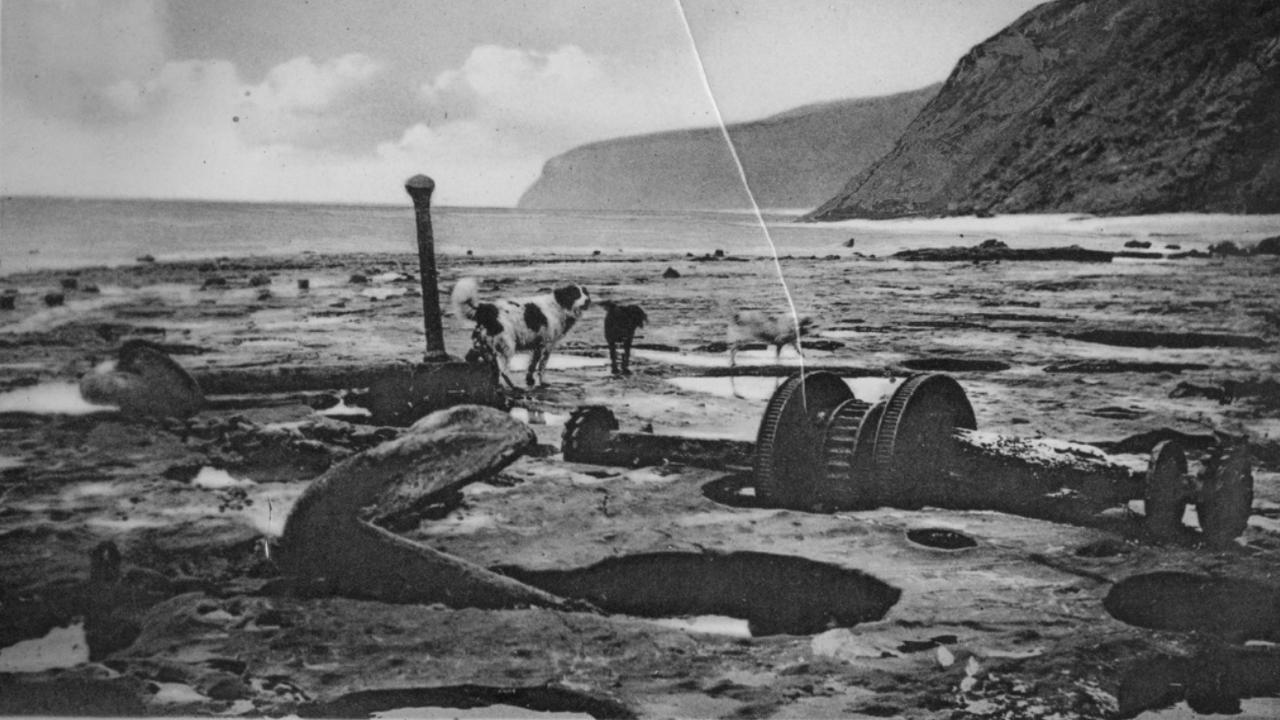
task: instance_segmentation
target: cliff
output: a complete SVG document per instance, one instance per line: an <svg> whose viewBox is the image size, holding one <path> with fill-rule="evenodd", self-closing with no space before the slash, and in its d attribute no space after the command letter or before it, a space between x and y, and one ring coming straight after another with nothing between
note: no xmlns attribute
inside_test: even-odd
<svg viewBox="0 0 1280 720"><path fill-rule="evenodd" d="M890 152L808 216L816 220L980 213L1083 212L1101 214L1185 212L1280 213L1280 3L1273 0L1055 0L1035 9L961 58L941 90L916 117Z"/></svg>
<svg viewBox="0 0 1280 720"><path fill-rule="evenodd" d="M539 179L523 194L518 207L532 209L688 210L749 208L750 202L719 128L701 128L609 140L581 146L548 160ZM888 151L910 121L939 88L935 85L920 90L881 97L830 102L802 107L758 121L728 125L728 132L735 144L758 202L763 208L812 208L839 190L851 174L857 173Z"/></svg>

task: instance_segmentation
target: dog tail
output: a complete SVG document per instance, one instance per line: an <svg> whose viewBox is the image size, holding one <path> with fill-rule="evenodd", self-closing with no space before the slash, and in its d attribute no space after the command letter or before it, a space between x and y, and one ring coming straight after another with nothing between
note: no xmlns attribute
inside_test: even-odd
<svg viewBox="0 0 1280 720"><path fill-rule="evenodd" d="M479 286L475 278L467 277L461 279L455 284L450 296L450 304L453 312L456 317L474 320L478 304Z"/></svg>

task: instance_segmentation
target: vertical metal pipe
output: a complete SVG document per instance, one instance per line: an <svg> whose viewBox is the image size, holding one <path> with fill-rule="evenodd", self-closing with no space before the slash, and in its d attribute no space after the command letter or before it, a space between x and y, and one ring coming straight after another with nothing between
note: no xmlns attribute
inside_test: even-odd
<svg viewBox="0 0 1280 720"><path fill-rule="evenodd" d="M438 292L438 279L435 259L433 230L430 213L430 203L435 184L432 179L424 175L416 175L405 182L405 188L412 199L415 210L425 337L425 361L447 360L448 356L445 350Z"/></svg>

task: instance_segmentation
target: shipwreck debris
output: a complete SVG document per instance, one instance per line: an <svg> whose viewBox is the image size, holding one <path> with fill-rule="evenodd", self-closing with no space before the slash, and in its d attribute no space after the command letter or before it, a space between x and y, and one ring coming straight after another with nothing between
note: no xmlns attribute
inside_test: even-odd
<svg viewBox="0 0 1280 720"><path fill-rule="evenodd" d="M159 418L168 417L186 418L200 411L204 403L204 395L199 385L183 367L174 361L154 343L139 339L131 339L121 345L115 367L88 373L79 380L80 393L85 400L97 404L118 406L125 415Z"/></svg>
<svg viewBox="0 0 1280 720"><path fill-rule="evenodd" d="M438 500L470 483L493 476L537 442L529 427L496 409L474 405L461 405L423 417L399 438L374 447L336 465L309 486L290 513L280 544L279 564L293 591L303 596L339 596L402 603L442 603L454 607L503 608L526 606L580 609L571 602L402 537L386 529L389 524L402 525Z"/></svg>
<svg viewBox="0 0 1280 720"><path fill-rule="evenodd" d="M1176 437L1154 444L1148 472L1139 472L1092 446L1052 439L1011 437L978 431L974 412L961 386L950 376L934 373L911 375L881 402L868 403L856 398L841 376L826 371L795 375L780 385L766 407L755 443L617 432L617 421L605 407L579 408L566 425L563 442L566 460L622 465L676 462L714 468L740 467L749 456L755 497L762 504L805 511L861 510L884 506L913 509L929 506L974 510L993 510L1042 519L1086 525L1110 524L1108 512L1133 500L1143 500L1147 508L1144 529L1150 538L1172 541L1190 534L1182 520L1185 506L1196 505L1202 531L1198 537L1212 547L1227 546L1244 531L1251 510L1253 481L1246 444L1219 437L1203 473L1189 477L1184 452ZM728 487L722 494L736 498L740 493Z"/></svg>

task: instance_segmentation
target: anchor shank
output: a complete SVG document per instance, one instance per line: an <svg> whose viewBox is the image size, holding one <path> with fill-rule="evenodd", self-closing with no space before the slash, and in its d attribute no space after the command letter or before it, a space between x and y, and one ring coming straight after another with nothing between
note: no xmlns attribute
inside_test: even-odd
<svg viewBox="0 0 1280 720"><path fill-rule="evenodd" d="M424 175L416 175L407 181L405 187L413 202L415 210L422 296L426 351L424 357L425 361L440 361L448 359L443 340L443 331L438 290L438 277L434 249L434 240L430 209L431 196L435 185L432 179Z"/></svg>

